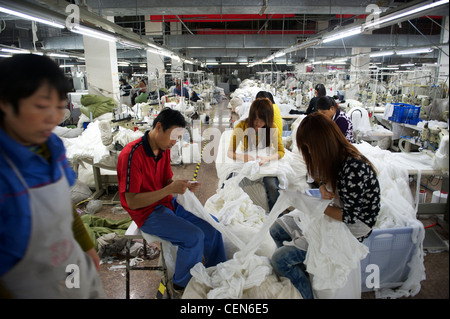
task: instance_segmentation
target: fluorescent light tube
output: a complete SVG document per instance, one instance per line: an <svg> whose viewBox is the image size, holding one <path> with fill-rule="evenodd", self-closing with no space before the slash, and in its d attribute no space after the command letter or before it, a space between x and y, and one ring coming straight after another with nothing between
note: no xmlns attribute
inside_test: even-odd
<svg viewBox="0 0 450 319"><path fill-rule="evenodd" d="M433 51L433 49L429 48L422 48L420 49L411 49L396 51L396 53L400 55L413 54L425 53L429 53Z"/></svg>
<svg viewBox="0 0 450 319"><path fill-rule="evenodd" d="M142 49L142 47L140 45L124 41L119 41L119 43L125 46L131 47L133 48Z"/></svg>
<svg viewBox="0 0 450 319"><path fill-rule="evenodd" d="M47 20L32 16L19 12L2 7L0 7L0 12L4 12L5 13L23 18L29 20L35 21L58 28L63 29L66 27L62 24Z"/></svg>
<svg viewBox="0 0 450 319"><path fill-rule="evenodd" d="M395 53L393 50L388 50L390 51L382 51L374 52L369 54L370 57L376 57L392 55Z"/></svg>
<svg viewBox="0 0 450 319"><path fill-rule="evenodd" d="M405 67L411 66L415 66L415 64L413 63L409 63L405 64L401 64L400 66Z"/></svg>
<svg viewBox="0 0 450 319"><path fill-rule="evenodd" d="M450 1L448 0L442 0L440 1L434 2L402 13L392 15L392 16L384 18L378 19L375 21L371 23L363 25L363 28L366 29L394 20L423 11L442 5L446 4Z"/></svg>
<svg viewBox="0 0 450 319"><path fill-rule="evenodd" d="M116 38L105 33L94 30L80 26L77 26L73 28L69 31L76 33L95 38L111 42L116 42Z"/></svg>
<svg viewBox="0 0 450 319"><path fill-rule="evenodd" d="M348 30L345 30L334 35L332 35L328 37L323 38L322 42L325 43L326 43L340 39L351 36L356 35L361 33L362 31L361 27L356 27Z"/></svg>
<svg viewBox="0 0 450 319"><path fill-rule="evenodd" d="M15 54L29 54L32 53L28 50L14 49L5 48L2 48L1 51L3 52L7 52Z"/></svg>
<svg viewBox="0 0 450 319"><path fill-rule="evenodd" d="M69 58L69 55L54 53L50 53L47 55L54 57Z"/></svg>

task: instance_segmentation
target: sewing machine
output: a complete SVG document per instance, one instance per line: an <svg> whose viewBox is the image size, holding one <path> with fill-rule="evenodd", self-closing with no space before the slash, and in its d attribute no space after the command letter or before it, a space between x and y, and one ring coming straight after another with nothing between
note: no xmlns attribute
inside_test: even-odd
<svg viewBox="0 0 450 319"><path fill-rule="evenodd" d="M441 140L444 136L449 134L448 130L440 127L432 128L434 129L428 128L427 124L426 123L420 135L420 140L423 144L424 148L427 149L428 144L432 144L430 145L435 149L437 149Z"/></svg>

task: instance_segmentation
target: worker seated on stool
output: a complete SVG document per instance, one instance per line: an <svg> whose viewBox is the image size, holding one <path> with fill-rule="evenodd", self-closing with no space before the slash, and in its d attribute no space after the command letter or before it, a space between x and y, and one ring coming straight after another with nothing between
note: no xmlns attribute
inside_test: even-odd
<svg viewBox="0 0 450 319"><path fill-rule="evenodd" d="M222 237L220 233L208 223L189 212L176 202L171 194L182 194L188 189L194 192L198 189L199 183L191 183L186 180L172 180L173 175L170 163L170 149L183 133L186 123L184 118L180 112L166 107L154 120L152 130L146 132L142 138L128 144L120 153L117 167L120 199L122 205L128 212L139 228L145 233L157 236L172 243L178 247L173 283L175 290L184 289L191 278L190 269L205 257L205 267L210 267L226 260Z"/></svg>

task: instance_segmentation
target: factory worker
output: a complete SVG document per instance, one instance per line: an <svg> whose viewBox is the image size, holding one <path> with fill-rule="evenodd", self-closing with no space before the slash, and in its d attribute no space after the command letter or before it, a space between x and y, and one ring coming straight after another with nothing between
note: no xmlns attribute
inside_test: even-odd
<svg viewBox="0 0 450 319"><path fill-rule="evenodd" d="M265 98L269 99L272 103L274 114L274 122L276 125L278 129L280 137L281 135L282 137L283 129L283 123L280 110L278 106L275 102L273 96L270 92L264 91L259 91L256 96L256 100L258 98Z"/></svg>
<svg viewBox="0 0 450 319"><path fill-rule="evenodd" d="M326 90L324 85L322 84L317 84L315 87L315 96L311 99L308 107L306 111L306 114L309 114L317 111L317 105L316 107L317 100L321 97L326 96Z"/></svg>
<svg viewBox="0 0 450 319"><path fill-rule="evenodd" d="M180 112L165 107L153 121L153 129L147 132L139 139L128 144L120 153L117 166L120 199L122 205L141 230L145 233L157 236L178 246L174 275L171 283L176 293L180 294L191 278L190 269L204 258L206 267L210 267L226 260L222 237L220 233L207 222L193 215L178 204L171 194L182 194L188 189L194 192L199 188L199 183L191 183L186 180L173 180L170 159L170 149L184 132L186 124L184 117Z"/></svg>
<svg viewBox="0 0 450 319"><path fill-rule="evenodd" d="M176 94L178 96L182 96L188 99L189 97L188 89L184 86L182 87L181 83L178 81L174 90L174 94Z"/></svg>
<svg viewBox="0 0 450 319"><path fill-rule="evenodd" d="M138 77L137 79L138 81L136 82L138 82L135 86L135 88L139 89L138 92L138 96L141 93L146 93L146 90L147 86L145 81L140 77Z"/></svg>
<svg viewBox="0 0 450 319"><path fill-rule="evenodd" d="M298 147L306 164L308 173L316 179L321 181L320 192L323 199L333 199L332 204L325 209L324 213L330 217L343 222L360 242L369 235L376 222L380 209L380 189L375 170L371 162L354 147L343 135L336 124L329 118L317 112L303 119L297 131L296 139ZM305 299L313 297L312 289L304 263L308 244L305 238L300 236L294 242L295 246L282 244L286 241L291 241L294 236L281 226L282 223L275 222L270 229L270 233L278 248L272 256L272 264L276 272L281 276L288 277Z"/></svg>
<svg viewBox="0 0 450 319"><path fill-rule="evenodd" d="M120 95L123 96L130 96L130 93L132 89L131 85L124 79L122 77L119 81L120 85Z"/></svg>
<svg viewBox="0 0 450 319"><path fill-rule="evenodd" d="M337 124L339 128L346 138L350 143L354 143L353 131L353 127L352 123L350 119L339 107L335 100L329 96L325 96L318 99L316 104L318 112L330 118Z"/></svg>
<svg viewBox="0 0 450 319"><path fill-rule="evenodd" d="M285 153L284 147L282 142L282 138L274 121L274 115L272 103L266 98L260 98L254 100L251 105L248 118L241 121L234 128L228 151L227 156L235 160L246 162L250 161L259 160L259 164L263 165L264 163L281 159ZM279 179L275 176L265 176L263 181L266 192L270 211L278 198L279 194ZM237 153L237 147L242 141L242 149L245 153L263 146L275 148L278 151L268 156L259 156L255 159L252 155Z"/></svg>
<svg viewBox="0 0 450 319"><path fill-rule="evenodd" d="M62 120L66 106L66 97L69 87L62 71L49 57L31 55L18 55L0 61L0 144L0 295L15 298L90 298L105 297L98 274L99 258L79 216L73 208L69 188L74 185L76 177L66 157L63 143L52 131Z"/></svg>

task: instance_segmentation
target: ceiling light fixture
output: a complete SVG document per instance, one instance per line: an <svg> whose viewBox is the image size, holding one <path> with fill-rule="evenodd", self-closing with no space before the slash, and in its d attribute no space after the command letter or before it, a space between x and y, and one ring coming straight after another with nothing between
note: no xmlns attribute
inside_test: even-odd
<svg viewBox="0 0 450 319"><path fill-rule="evenodd" d="M48 20L33 16L16 11L12 10L2 7L0 7L0 12L3 12L12 15L29 20L35 21L38 22L58 28L63 29L66 27L63 24Z"/></svg>
<svg viewBox="0 0 450 319"><path fill-rule="evenodd" d="M390 51L383 51L373 52L369 54L370 57L374 57L387 56L395 54L396 53L392 50L388 50Z"/></svg>
<svg viewBox="0 0 450 319"><path fill-rule="evenodd" d="M351 36L359 34L362 32L361 26L356 27L346 30L344 30L336 34L328 36L329 37L324 37L322 41L323 43L327 43L333 41Z"/></svg>
<svg viewBox="0 0 450 319"><path fill-rule="evenodd" d="M126 46L138 49L142 49L142 46L138 44L133 43L120 40L119 39L119 43L125 46Z"/></svg>
<svg viewBox="0 0 450 319"><path fill-rule="evenodd" d="M48 55L53 57L68 58L69 58L69 55L56 53L49 53Z"/></svg>
<svg viewBox="0 0 450 319"><path fill-rule="evenodd" d="M111 42L116 42L116 38L114 36L106 34L106 33L98 31L88 28L81 26L76 26L70 30L72 32L91 37Z"/></svg>
<svg viewBox="0 0 450 319"><path fill-rule="evenodd" d="M432 52L434 50L431 48L422 48L418 49L409 49L396 51L396 54L401 55L413 54L428 53Z"/></svg>
<svg viewBox="0 0 450 319"><path fill-rule="evenodd" d="M448 4L450 0L441 0L439 1L430 3L426 5L414 8L414 9L409 10L399 13L395 13L382 18L376 19L375 20L375 21L369 23L363 24L363 28L364 30L369 29L382 24L395 20L411 15L430 9L443 5Z"/></svg>
<svg viewBox="0 0 450 319"><path fill-rule="evenodd" d="M3 52L7 52L15 54L30 54L31 52L29 50L17 49L2 48L1 51Z"/></svg>

